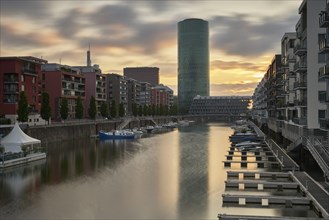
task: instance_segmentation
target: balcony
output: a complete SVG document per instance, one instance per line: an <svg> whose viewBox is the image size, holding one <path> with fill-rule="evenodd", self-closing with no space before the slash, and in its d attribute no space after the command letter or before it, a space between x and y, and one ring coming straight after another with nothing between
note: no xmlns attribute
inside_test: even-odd
<svg viewBox="0 0 329 220"><path fill-rule="evenodd" d="M307 105L307 99L303 99L301 100L294 100L294 105L297 107L306 107Z"/></svg>
<svg viewBox="0 0 329 220"><path fill-rule="evenodd" d="M306 81L303 81L299 82L295 82L294 85L294 90L298 90L307 89L307 82Z"/></svg>
<svg viewBox="0 0 329 220"><path fill-rule="evenodd" d="M37 73L35 69L27 68L22 68L22 74L31 75L37 75Z"/></svg>
<svg viewBox="0 0 329 220"><path fill-rule="evenodd" d="M329 42L327 40L327 36L324 34L320 34L322 35L319 35L318 43L319 47L319 52L320 54L329 53Z"/></svg>
<svg viewBox="0 0 329 220"><path fill-rule="evenodd" d="M304 45L300 44L296 44L294 48L294 54L300 56L301 56L307 53L307 49L305 43Z"/></svg>
<svg viewBox="0 0 329 220"><path fill-rule="evenodd" d="M325 65L324 66L319 68L319 79L324 79L329 78L329 66Z"/></svg>
<svg viewBox="0 0 329 220"><path fill-rule="evenodd" d="M4 94L18 94L18 88L10 88L8 89L4 89Z"/></svg>
<svg viewBox="0 0 329 220"><path fill-rule="evenodd" d="M321 11L320 15L319 16L319 27L322 28L328 28L329 26L329 19L328 12L324 11Z"/></svg>
<svg viewBox="0 0 329 220"><path fill-rule="evenodd" d="M306 125L307 123L307 118L293 118L292 121L296 124L302 125Z"/></svg>
<svg viewBox="0 0 329 220"><path fill-rule="evenodd" d="M306 72L307 70L307 66L306 62L298 62L296 63L295 63L294 67L294 71L297 72Z"/></svg>

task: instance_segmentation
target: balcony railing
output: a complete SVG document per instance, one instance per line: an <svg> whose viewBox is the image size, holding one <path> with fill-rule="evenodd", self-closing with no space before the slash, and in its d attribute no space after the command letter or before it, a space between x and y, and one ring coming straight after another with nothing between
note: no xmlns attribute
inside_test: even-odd
<svg viewBox="0 0 329 220"><path fill-rule="evenodd" d="M294 85L294 90L299 89L307 89L307 82L305 81L301 81L303 82L295 82Z"/></svg>
<svg viewBox="0 0 329 220"><path fill-rule="evenodd" d="M321 118L320 121L320 128L322 129L329 130L329 118Z"/></svg>
<svg viewBox="0 0 329 220"><path fill-rule="evenodd" d="M293 118L292 121L296 124L302 125L306 125L307 123L307 118Z"/></svg>
<svg viewBox="0 0 329 220"><path fill-rule="evenodd" d="M22 74L27 74L36 75L37 73L35 69L27 68L22 68Z"/></svg>
<svg viewBox="0 0 329 220"><path fill-rule="evenodd" d="M329 78L329 66L325 65L324 66L319 68L319 79Z"/></svg>
<svg viewBox="0 0 329 220"><path fill-rule="evenodd" d="M294 54L300 56L306 53L307 51L306 45L304 44L296 44L294 48Z"/></svg>
<svg viewBox="0 0 329 220"><path fill-rule="evenodd" d="M329 27L329 19L328 12L324 11L323 10L320 14L319 19L319 27L324 28Z"/></svg>
<svg viewBox="0 0 329 220"><path fill-rule="evenodd" d="M306 107L307 105L307 99L304 99L300 100L294 100L294 105L297 106L302 107Z"/></svg>
<svg viewBox="0 0 329 220"><path fill-rule="evenodd" d="M297 72L305 72L307 70L307 66L306 62L298 62L296 63L295 63L294 67L294 71Z"/></svg>

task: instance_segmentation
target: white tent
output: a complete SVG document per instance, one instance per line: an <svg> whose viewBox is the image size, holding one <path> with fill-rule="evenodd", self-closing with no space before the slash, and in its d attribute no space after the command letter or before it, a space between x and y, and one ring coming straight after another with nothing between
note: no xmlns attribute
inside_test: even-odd
<svg viewBox="0 0 329 220"><path fill-rule="evenodd" d="M2 145L5 149L5 152L22 152L22 148L21 147L25 145L32 145L41 143L41 141L37 139L31 137L24 133L20 128L17 122L12 130L8 135L1 139L1 147Z"/></svg>

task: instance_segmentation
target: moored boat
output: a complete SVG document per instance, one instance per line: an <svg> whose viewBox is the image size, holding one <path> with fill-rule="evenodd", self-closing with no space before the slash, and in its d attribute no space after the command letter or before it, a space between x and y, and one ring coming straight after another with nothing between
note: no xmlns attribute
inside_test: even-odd
<svg viewBox="0 0 329 220"><path fill-rule="evenodd" d="M116 130L114 131L107 132L103 131L99 131L99 138L104 140L107 139L114 139L112 140L119 139L133 139L135 138L135 134L133 132L121 130Z"/></svg>

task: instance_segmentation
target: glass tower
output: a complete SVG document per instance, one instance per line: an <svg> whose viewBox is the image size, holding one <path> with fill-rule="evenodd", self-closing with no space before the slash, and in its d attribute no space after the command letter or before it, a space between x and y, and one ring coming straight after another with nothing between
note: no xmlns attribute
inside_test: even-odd
<svg viewBox="0 0 329 220"><path fill-rule="evenodd" d="M196 95L209 96L209 31L208 22L201 19L192 18L190 19L186 19L178 23L178 102L179 112L186 115L193 100Z"/></svg>

